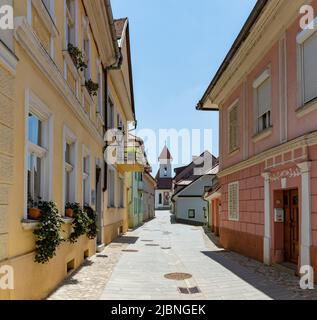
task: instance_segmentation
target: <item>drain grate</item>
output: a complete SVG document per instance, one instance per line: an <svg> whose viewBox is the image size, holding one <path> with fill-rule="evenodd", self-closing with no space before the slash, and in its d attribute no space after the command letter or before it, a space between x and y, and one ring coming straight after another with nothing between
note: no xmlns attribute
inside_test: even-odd
<svg viewBox="0 0 317 320"><path fill-rule="evenodd" d="M141 242L153 242L153 240L141 240Z"/></svg>
<svg viewBox="0 0 317 320"><path fill-rule="evenodd" d="M111 248L120 248L123 246L120 244L112 244L107 247Z"/></svg>
<svg viewBox="0 0 317 320"><path fill-rule="evenodd" d="M192 275L187 273L169 273L171 274L167 274L164 276L166 279L178 281L186 280L192 278Z"/></svg>
<svg viewBox="0 0 317 320"><path fill-rule="evenodd" d="M162 250L170 250L172 248L170 247L161 247Z"/></svg>
<svg viewBox="0 0 317 320"><path fill-rule="evenodd" d="M196 294L202 293L201 292L201 291L198 287L194 287L190 288L179 287L178 290L181 294L191 295Z"/></svg>
<svg viewBox="0 0 317 320"><path fill-rule="evenodd" d="M121 251L123 252L130 253L134 253L139 252L139 250L131 249L125 249Z"/></svg>
<svg viewBox="0 0 317 320"><path fill-rule="evenodd" d="M158 247L160 245L156 244L146 244L146 246L154 247Z"/></svg>
<svg viewBox="0 0 317 320"><path fill-rule="evenodd" d="M108 258L108 256L103 254L97 254L96 257L99 258Z"/></svg>

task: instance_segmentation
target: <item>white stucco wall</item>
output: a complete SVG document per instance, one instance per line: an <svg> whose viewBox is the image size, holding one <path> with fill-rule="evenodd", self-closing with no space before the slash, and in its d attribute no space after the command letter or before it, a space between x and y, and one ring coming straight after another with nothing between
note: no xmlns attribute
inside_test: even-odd
<svg viewBox="0 0 317 320"><path fill-rule="evenodd" d="M207 223L207 218L205 218L203 209L205 206L206 210L206 217L208 214L208 210L207 203L201 199L197 198L178 198L176 202L176 218L179 219L204 223ZM190 219L188 216L188 210L190 209L195 209L195 219Z"/></svg>

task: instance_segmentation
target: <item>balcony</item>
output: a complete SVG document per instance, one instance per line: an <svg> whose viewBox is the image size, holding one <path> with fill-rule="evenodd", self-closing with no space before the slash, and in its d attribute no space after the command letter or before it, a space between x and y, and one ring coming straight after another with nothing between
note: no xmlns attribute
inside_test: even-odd
<svg viewBox="0 0 317 320"><path fill-rule="evenodd" d="M144 155L140 146L133 146L131 147L127 146L121 151L117 152L117 170L122 173L133 172L143 172L145 168L146 164L146 161Z"/></svg>

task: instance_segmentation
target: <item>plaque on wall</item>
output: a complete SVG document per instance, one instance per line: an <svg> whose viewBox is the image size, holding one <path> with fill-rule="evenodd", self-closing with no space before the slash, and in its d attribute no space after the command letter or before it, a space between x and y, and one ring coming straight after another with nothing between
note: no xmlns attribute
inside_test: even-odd
<svg viewBox="0 0 317 320"><path fill-rule="evenodd" d="M284 223L284 209L280 208L276 208L275 210L274 208L274 221L277 223Z"/></svg>

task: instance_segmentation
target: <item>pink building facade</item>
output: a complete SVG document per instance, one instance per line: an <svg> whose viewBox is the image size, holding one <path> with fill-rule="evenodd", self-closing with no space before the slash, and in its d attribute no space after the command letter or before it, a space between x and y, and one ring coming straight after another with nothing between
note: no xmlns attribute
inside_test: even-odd
<svg viewBox="0 0 317 320"><path fill-rule="evenodd" d="M220 171L219 175L221 199L220 222L220 240L223 246L269 264L286 262L296 265L299 271L301 266L311 265L317 272L317 18L314 29L302 29L300 22L303 17L299 9L304 5L311 5L317 17L317 0L311 1L296 0L264 1L259 0L257 4L220 69L197 107L200 110L217 110L220 114Z"/></svg>

